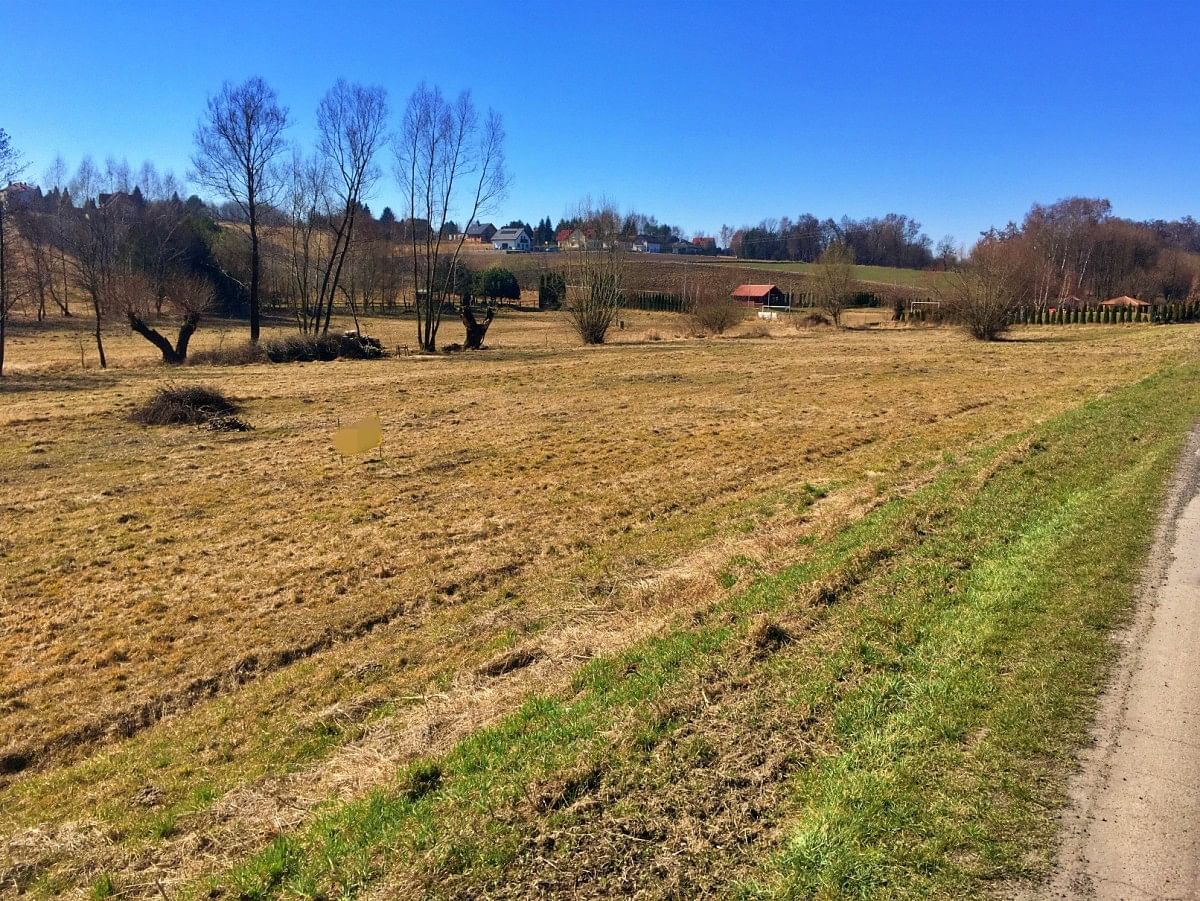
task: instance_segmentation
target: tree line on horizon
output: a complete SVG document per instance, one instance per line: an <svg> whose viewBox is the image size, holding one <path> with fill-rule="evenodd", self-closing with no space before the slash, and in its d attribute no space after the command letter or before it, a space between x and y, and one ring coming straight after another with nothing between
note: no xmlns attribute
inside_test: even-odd
<svg viewBox="0 0 1200 901"><path fill-rule="evenodd" d="M73 175L59 157L37 187L0 192L0 373L8 312L22 302L41 319L53 311L74 316L73 302L88 305L101 365L105 364L101 322L118 315L163 350L164 359L183 358L188 338L204 314L213 309L249 317L251 343L258 341L263 303L288 309L304 334L328 334L335 304L354 314L410 288L419 348L434 351L444 313L457 310L470 334L467 301L477 282L462 258L463 224L493 213L507 190L503 126L497 113L479 114L467 92L448 100L436 87L418 86L394 122L384 88L337 81L318 103L316 139L309 150L285 138L291 116L267 83L256 77L238 85L227 83L210 98L196 125L190 181L211 196L188 195L183 181L147 162L136 171L123 160L83 158ZM965 258L948 238L934 247L915 219L899 213L861 219L771 218L753 227L721 230L720 241L739 257L839 264L961 269L1003 274L1002 303L1043 308L1066 296L1095 300L1119 294L1169 302L1194 298L1200 290L1200 224L1193 219L1135 221L1117 217L1107 199L1071 197L1049 204L1034 204L1022 221L986 231ZM682 229L612 203L586 201L552 227L549 215L532 225L512 219L544 244L566 228L612 239L605 249L637 236L680 238ZM400 217L389 207L376 219L367 203L382 178L389 149L393 179L405 201ZM0 130L0 182L9 186L26 168L9 136ZM181 319L180 334L173 344L149 322L168 313Z"/></svg>

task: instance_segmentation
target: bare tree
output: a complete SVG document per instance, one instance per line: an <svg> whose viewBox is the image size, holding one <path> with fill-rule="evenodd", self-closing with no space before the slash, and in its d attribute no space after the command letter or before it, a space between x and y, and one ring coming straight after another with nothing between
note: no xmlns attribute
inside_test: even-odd
<svg viewBox="0 0 1200 901"><path fill-rule="evenodd" d="M225 84L217 95L210 98L194 136L196 148L192 161L195 171L194 180L235 204L248 221L250 244L250 278L249 282L250 340L257 343L260 331L260 282L261 260L259 229L261 208L274 202L280 183L274 162L286 148L283 133L288 124L288 110L279 105L276 93L262 78L254 77L239 85Z"/></svg>
<svg viewBox="0 0 1200 901"><path fill-rule="evenodd" d="M102 335L102 323L117 304L120 288L118 280L130 268L127 256L127 238L133 219L130 200L120 197L100 206L89 200L80 214L74 217L69 235L74 286L88 297L92 307L94 323L94 338L96 343L100 367L105 369L107 364Z"/></svg>
<svg viewBox="0 0 1200 901"><path fill-rule="evenodd" d="M329 204L329 169L324 160L318 157L305 158L298 148L293 151L287 195L289 218L287 257L288 283L287 292L292 298L298 324L302 332L316 331L321 319L321 306L319 302L320 267L321 216Z"/></svg>
<svg viewBox="0 0 1200 901"><path fill-rule="evenodd" d="M356 221L363 205L381 174L375 159L386 138L385 131L388 112L385 90L381 87L352 84L339 79L321 101L317 110L318 152L325 163L330 189L323 194L329 203L323 218L329 227L328 243L320 275L317 298L319 318L323 309L322 331L328 333L334 302L352 246Z"/></svg>
<svg viewBox="0 0 1200 901"><path fill-rule="evenodd" d="M831 318L835 326L841 326L841 315L853 297L855 284L854 273L854 254L852 249L840 242L835 242L823 251L814 268L815 290L815 306Z"/></svg>
<svg viewBox="0 0 1200 901"><path fill-rule="evenodd" d="M996 340L1008 329L1014 312L1025 298L1041 287L1031 259L1038 252L1020 239L1002 240L985 238L978 243L972 251L968 264L955 273L945 296L949 315L963 326L972 337L981 340Z"/></svg>
<svg viewBox="0 0 1200 901"><path fill-rule="evenodd" d="M0 234L0 375L3 374L7 322L10 306L8 275L9 266L7 246L8 242L7 209L9 200L7 187L25 168L20 153L12 145L10 137L4 130L0 128L0 192Z"/></svg>
<svg viewBox="0 0 1200 901"><path fill-rule="evenodd" d="M53 235L54 224L50 216L25 205L12 210L9 214L19 241L15 243L19 264L14 268L22 283L23 293L33 300L36 317L39 322L45 319L49 301L53 302L65 315L69 315L64 293L60 289L57 278L57 260L54 252ZM9 253L13 252L13 242L8 240ZM12 279L10 275L8 288L12 289Z"/></svg>
<svg viewBox="0 0 1200 901"><path fill-rule="evenodd" d="M456 212L463 214L460 221L473 222L503 195L508 185L503 152L504 132L500 116L492 110L481 120L467 91L450 104L438 88L421 84L409 99L395 148L397 177L403 192L411 226L411 259L418 346L425 352L434 352L443 315L453 291L452 281L465 238L465 232L451 236L447 227ZM429 225L419 235L415 226L421 220Z"/></svg>

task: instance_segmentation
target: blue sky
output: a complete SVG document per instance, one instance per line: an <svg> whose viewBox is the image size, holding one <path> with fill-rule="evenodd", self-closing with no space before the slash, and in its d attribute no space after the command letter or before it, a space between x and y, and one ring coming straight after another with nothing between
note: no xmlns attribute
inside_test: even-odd
<svg viewBox="0 0 1200 901"><path fill-rule="evenodd" d="M748 2L487 4L474 2L315 3L311 2L10 2L5 3L6 49L0 56L0 124L24 152L36 178L59 152L73 168L83 155L124 157L186 172L195 122L208 95L224 81L261 73L294 113L293 138L310 144L315 104L337 76L384 85L397 112L422 78L452 93L464 88L505 116L513 188L494 219L559 217L585 195L608 198L694 232L806 212L824 216L906 213L916 217L935 241L947 233L969 243L981 229L1019 218L1031 203L1076 194L1110 197L1118 214L1138 218L1200 214L1200 3L752 3ZM375 212L397 195L389 182L376 193Z"/></svg>

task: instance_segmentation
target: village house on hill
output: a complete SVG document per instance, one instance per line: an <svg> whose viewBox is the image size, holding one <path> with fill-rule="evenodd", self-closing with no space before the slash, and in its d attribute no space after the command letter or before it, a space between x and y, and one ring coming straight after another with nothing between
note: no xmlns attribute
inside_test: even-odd
<svg viewBox="0 0 1200 901"><path fill-rule="evenodd" d="M529 252L532 248L532 239L525 227L507 227L495 231L492 237L493 249L511 252Z"/></svg>
<svg viewBox="0 0 1200 901"><path fill-rule="evenodd" d="M481 223L475 222L468 225L466 232L465 240L469 242L483 244L491 242L497 230L493 224L489 223Z"/></svg>

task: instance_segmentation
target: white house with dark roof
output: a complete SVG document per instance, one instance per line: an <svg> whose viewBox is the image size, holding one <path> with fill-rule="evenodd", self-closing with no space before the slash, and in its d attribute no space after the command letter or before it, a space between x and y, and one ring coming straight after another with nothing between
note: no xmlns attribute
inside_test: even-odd
<svg viewBox="0 0 1200 901"><path fill-rule="evenodd" d="M496 231L492 238L493 249L512 252L530 252L532 248L532 239L526 229L521 227L506 227Z"/></svg>

